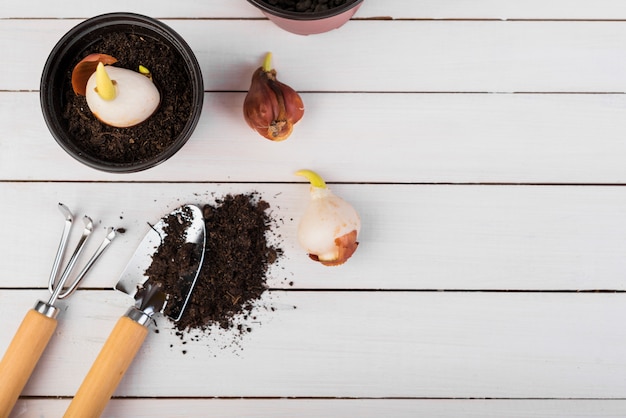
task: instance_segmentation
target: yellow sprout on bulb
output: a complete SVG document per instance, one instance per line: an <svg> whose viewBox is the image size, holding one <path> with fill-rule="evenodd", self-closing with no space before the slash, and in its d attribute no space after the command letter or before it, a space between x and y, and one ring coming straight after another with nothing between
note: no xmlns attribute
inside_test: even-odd
<svg viewBox="0 0 626 418"><path fill-rule="evenodd" d="M356 251L358 244L357 240L361 226L360 217L354 208L346 201L335 195L328 189L324 180L316 172L309 170L299 170L295 174L307 178L310 183L310 201L300 221L297 234L299 243L307 252L310 258L328 266L335 266L345 263Z"/></svg>
<svg viewBox="0 0 626 418"><path fill-rule="evenodd" d="M105 124L120 128L134 126L148 119L156 110L160 103L160 93L152 81L152 76L147 68L139 65L139 72L111 65L117 63L116 58L106 54L94 53L83 58L72 70L72 87L76 94L85 96L87 103L93 115Z"/></svg>
<svg viewBox="0 0 626 418"><path fill-rule="evenodd" d="M139 73L147 77L151 80L152 78L151 71L150 73L149 69L142 65L139 65L138 69Z"/></svg>
<svg viewBox="0 0 626 418"><path fill-rule="evenodd" d="M104 63L99 62L96 68L96 91L100 97L104 100L109 101L115 99L116 93L115 87L104 67Z"/></svg>

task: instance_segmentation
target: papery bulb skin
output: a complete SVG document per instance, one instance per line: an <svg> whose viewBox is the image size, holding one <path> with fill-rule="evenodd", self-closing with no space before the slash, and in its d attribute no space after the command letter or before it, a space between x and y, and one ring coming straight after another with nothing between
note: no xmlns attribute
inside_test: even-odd
<svg viewBox="0 0 626 418"><path fill-rule="evenodd" d="M329 190L322 181L322 187L314 185L313 180L310 190L310 201L300 221L298 228L298 242L307 252L310 258L327 266L336 266L345 263L354 253L358 246L358 237L361 227L360 217L352 205ZM301 172L309 170L302 170L298 173L307 176Z"/></svg>
<svg viewBox="0 0 626 418"><path fill-rule="evenodd" d="M250 87L244 101L243 108L244 118L248 125L264 137L273 141L283 141L291 135L294 126L304 115L304 105L300 96L293 88L277 80L276 75L276 70L269 67L271 54L268 55L263 66L258 68L253 74Z"/></svg>
<svg viewBox="0 0 626 418"><path fill-rule="evenodd" d="M84 96L86 95L86 86L89 79L96 70L99 64L110 65L117 62L116 58L106 54L94 53L83 58L73 69L71 79L73 89L76 94Z"/></svg>

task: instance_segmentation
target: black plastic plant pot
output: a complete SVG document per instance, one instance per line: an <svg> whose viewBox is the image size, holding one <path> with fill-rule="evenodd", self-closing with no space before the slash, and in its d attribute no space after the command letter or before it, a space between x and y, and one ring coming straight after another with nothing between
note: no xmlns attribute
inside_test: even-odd
<svg viewBox="0 0 626 418"><path fill-rule="evenodd" d="M132 13L110 13L97 16L84 21L67 32L53 48L44 66L40 87L40 102L45 122L57 143L71 156L87 166L103 171L119 173L129 173L145 170L164 162L181 149L191 136L200 118L204 96L203 78L199 64L193 52L183 38L167 25L155 19ZM84 98L74 93L71 82L72 72L75 65L86 56L94 53L104 53L118 58L117 66L137 70L138 63L150 69L154 83L160 93L160 104L154 114L136 126L125 128L116 128L101 122L89 111ZM111 44L119 45L118 50L112 50ZM78 109L86 113L76 116Z"/></svg>
<svg viewBox="0 0 626 418"><path fill-rule="evenodd" d="M346 23L354 15L361 5L363 0L347 0L344 4L321 11L303 12L287 10L264 0L248 0L248 2L256 7L271 21L279 27L289 32L301 35L307 35L323 33L340 27Z"/></svg>

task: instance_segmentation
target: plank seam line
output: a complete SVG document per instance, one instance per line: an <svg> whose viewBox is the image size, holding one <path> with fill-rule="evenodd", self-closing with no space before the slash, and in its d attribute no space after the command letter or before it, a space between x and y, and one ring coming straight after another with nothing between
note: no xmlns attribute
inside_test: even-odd
<svg viewBox="0 0 626 418"><path fill-rule="evenodd" d="M293 400L302 400L325 401L329 400L346 401L371 400L424 401L437 401L441 400L450 401L625 401L626 398L588 397L422 397L418 396L414 397L342 397L288 396L219 396L115 396L110 399L121 400L206 400L212 401L217 400L235 401L242 400L282 400L286 401ZM50 399L59 400L69 400L74 396L66 396L62 395L56 396L52 395L50 396L21 396L20 399L25 400L46 400Z"/></svg>
<svg viewBox="0 0 626 418"><path fill-rule="evenodd" d="M383 182L333 181L326 181L327 184L342 185L377 185L400 186L473 186L496 187L504 186L533 187L625 187L626 183L580 183L574 182L570 183L556 182ZM4 183L63 184L134 184L138 185L149 184L193 184L204 185L235 184L246 184L257 185L261 184L270 185L305 185L307 184L299 181L234 181L230 180L218 181L195 181L191 180L185 181L149 180L140 180L136 181L130 180L30 180L0 179L0 184Z"/></svg>
<svg viewBox="0 0 626 418"><path fill-rule="evenodd" d="M356 293L512 293L547 293L551 294L555 293L570 294L626 294L626 289L438 289L434 288L422 289L409 289L403 288L397 289L371 288L277 288L273 287L266 290L273 292L316 293L345 293L349 292ZM48 288L40 287L0 287L0 291L46 291ZM107 287L84 287L77 289L77 292L87 291L92 292L98 291L117 292L117 290Z"/></svg>
<svg viewBox="0 0 626 418"><path fill-rule="evenodd" d="M621 23L626 22L626 19L606 18L497 18L493 17L483 18L437 18L415 17L371 16L355 16L350 19L351 22L370 22L374 21L383 22L488 22L510 22L551 23L565 23L576 22L585 23L589 22L610 23ZM200 16L196 17L182 16L155 16L156 19L167 21L268 21L269 19L261 16L257 17L218 17ZM83 17L77 16L54 17L52 16L47 17L9 16L7 17L0 17L0 21L41 20L62 20L66 21L79 20L86 20L92 16Z"/></svg>

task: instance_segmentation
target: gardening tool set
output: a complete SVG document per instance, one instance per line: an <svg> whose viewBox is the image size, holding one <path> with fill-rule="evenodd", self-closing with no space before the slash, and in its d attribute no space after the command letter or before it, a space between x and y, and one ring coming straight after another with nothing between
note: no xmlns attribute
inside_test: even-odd
<svg viewBox="0 0 626 418"><path fill-rule="evenodd" d="M176 321L180 318L188 302L203 261L205 245L205 225L201 210L197 206L187 205L176 209L150 228L116 284L115 289L130 295L135 302L118 321L67 410L64 417L99 417L147 335L149 326L155 314L163 314ZM74 292L89 270L115 237L116 230L109 228L103 241L73 280L69 279L91 233L94 223L88 216L84 216L84 229L77 246L59 277L59 271L69 239L74 217L68 208L60 202L59 207L65 218L65 224L48 283L50 297L47 302L39 301L26 315L0 363L0 418L8 416L52 336L56 328L59 309L55 304L59 299L65 299ZM159 283L151 283L145 273L165 236L166 220L171 214L180 218L183 214L186 218L184 242L193 244L194 265L179 277L183 298L172 299Z"/></svg>

